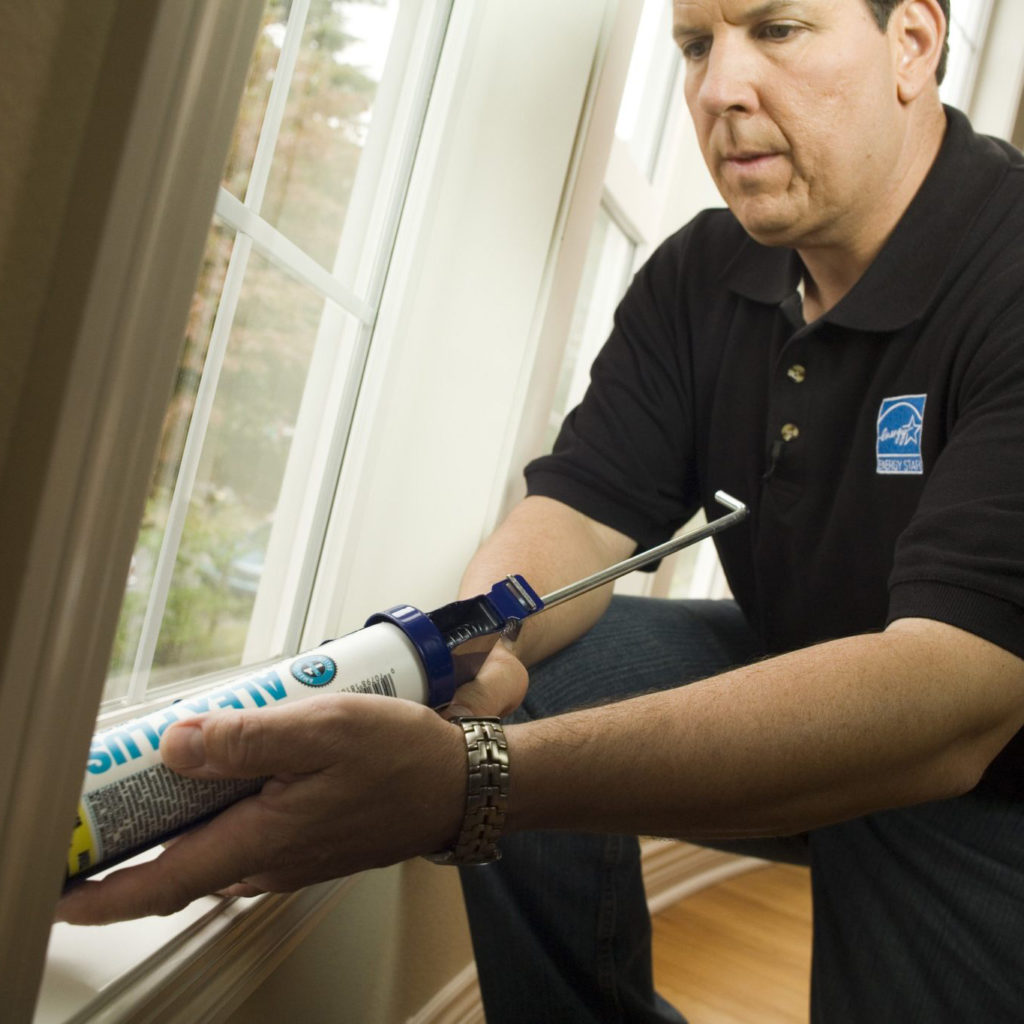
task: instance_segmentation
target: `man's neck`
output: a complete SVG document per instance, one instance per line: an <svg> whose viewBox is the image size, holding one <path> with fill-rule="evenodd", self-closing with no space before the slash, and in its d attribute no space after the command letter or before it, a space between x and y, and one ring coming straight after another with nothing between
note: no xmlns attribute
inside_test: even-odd
<svg viewBox="0 0 1024 1024"><path fill-rule="evenodd" d="M805 267L804 282L803 310L805 322L809 324L836 306L857 283L877 256L890 234L891 230L872 245L859 249L838 250L830 248L798 250Z"/></svg>

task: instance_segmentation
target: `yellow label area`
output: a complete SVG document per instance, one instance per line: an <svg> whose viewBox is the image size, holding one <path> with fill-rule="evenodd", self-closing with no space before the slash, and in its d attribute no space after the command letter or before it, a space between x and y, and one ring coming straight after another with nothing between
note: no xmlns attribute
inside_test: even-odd
<svg viewBox="0 0 1024 1024"><path fill-rule="evenodd" d="M68 877L72 877L90 868L95 861L97 852L95 842L85 811L84 805L80 802L78 808L74 829L72 835L67 859Z"/></svg>

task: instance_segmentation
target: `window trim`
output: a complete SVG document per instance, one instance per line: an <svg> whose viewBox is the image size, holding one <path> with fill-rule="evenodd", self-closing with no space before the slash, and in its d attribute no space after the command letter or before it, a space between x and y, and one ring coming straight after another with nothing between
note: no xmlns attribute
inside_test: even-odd
<svg viewBox="0 0 1024 1024"><path fill-rule="evenodd" d="M208 897L167 921L161 921L156 949L109 981L71 1017L59 1016L60 1024L112 1024L145 1018L151 1024L194 1024L198 1021L220 1020L238 1008L264 978L288 957L329 913L343 902L356 878L323 883L290 893L239 900ZM154 946L152 930L145 930L146 921L120 925L121 937L129 937L134 930L139 937L131 948L145 950ZM58 958L65 945L72 956L76 930L59 924L53 941ZM45 994L40 1003L38 1024L54 1024L61 1008Z"/></svg>
<svg viewBox="0 0 1024 1024"><path fill-rule="evenodd" d="M21 545L20 574L7 579L14 610L2 668L0 746L9 763L0 789L4 842L0 848L0 887L5 899L0 962L20 967L5 976L4 1008L13 1020L29 1020L34 1004L68 840L63 822L72 821L81 786L81 774L116 626L116 617L194 283L259 18L260 6L225 0L155 0L149 5L117 5L108 24L100 68L68 193L68 213L53 262L51 297L36 330L34 353L21 392L25 410L14 425L34 458L9 459L3 468L5 493L20 493L26 503L23 531L6 533L3 545ZM41 440L37 415L24 413L43 406L49 414ZM209 47L223 56L216 62L190 58ZM54 743L53 722L63 724L62 742Z"/></svg>

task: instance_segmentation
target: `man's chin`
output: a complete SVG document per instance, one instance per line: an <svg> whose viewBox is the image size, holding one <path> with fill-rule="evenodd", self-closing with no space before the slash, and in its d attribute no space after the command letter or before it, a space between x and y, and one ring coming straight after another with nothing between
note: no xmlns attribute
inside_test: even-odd
<svg viewBox="0 0 1024 1024"><path fill-rule="evenodd" d="M784 247L797 248L802 240L806 237L806 233L802 231L791 221L766 221L748 222L741 219L740 222L750 236L761 245L768 247Z"/></svg>
<svg viewBox="0 0 1024 1024"><path fill-rule="evenodd" d="M751 237L760 244L767 246L781 246L796 247L799 241L807 235L806 226L798 215L792 210L780 209L776 203L752 202L748 200L729 204L730 208L740 223Z"/></svg>

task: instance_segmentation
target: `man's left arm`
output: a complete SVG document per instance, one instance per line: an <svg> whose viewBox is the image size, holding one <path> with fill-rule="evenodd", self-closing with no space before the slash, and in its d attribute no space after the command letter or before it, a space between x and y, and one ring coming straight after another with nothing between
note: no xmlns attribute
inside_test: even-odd
<svg viewBox="0 0 1024 1024"><path fill-rule="evenodd" d="M904 618L880 633L832 641L669 691L507 728L512 772L508 829L577 829L705 838L790 834L883 809L955 796L972 789L991 760L1024 723L1024 662L987 641L940 622ZM465 755L459 732L427 709L392 699L337 694L270 711L224 713L167 731L165 759L194 778L274 774L261 794L241 802L175 844L154 862L116 873L104 882L85 884L64 900L60 915L71 922L94 923L175 911L201 895L243 882L256 889L286 890L445 847L458 831L465 790Z"/></svg>
<svg viewBox="0 0 1024 1024"><path fill-rule="evenodd" d="M514 772L509 821L510 828L579 828L674 836L697 839L792 834L875 811L961 795L975 786L987 766L1024 723L1024 661L981 638L937 621L903 618L883 632L832 641L767 660L678 689L508 729Z"/></svg>

